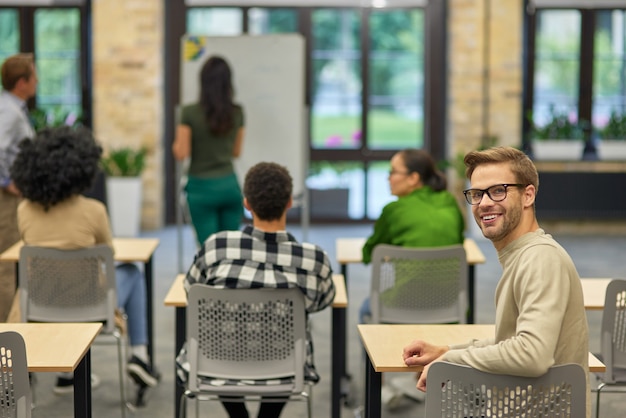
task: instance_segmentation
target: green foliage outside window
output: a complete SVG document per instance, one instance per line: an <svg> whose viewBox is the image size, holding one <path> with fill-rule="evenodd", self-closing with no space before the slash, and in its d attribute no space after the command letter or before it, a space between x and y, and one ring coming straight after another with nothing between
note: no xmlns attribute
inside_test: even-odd
<svg viewBox="0 0 626 418"><path fill-rule="evenodd" d="M619 114L616 112L612 112L607 124L600 132L602 139L621 140L626 140L626 114Z"/></svg>

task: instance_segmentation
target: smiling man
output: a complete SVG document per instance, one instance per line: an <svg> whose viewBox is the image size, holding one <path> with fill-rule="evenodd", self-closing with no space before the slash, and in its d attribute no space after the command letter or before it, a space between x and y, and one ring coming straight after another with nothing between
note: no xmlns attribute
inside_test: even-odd
<svg viewBox="0 0 626 418"><path fill-rule="evenodd" d="M473 215L484 236L492 241L503 269L502 275L496 289L496 329L494 338L450 346L437 346L417 339L404 348L403 357L407 365L426 365L416 388L426 391L428 367L434 361L442 360L465 365L490 373L535 377L545 374L551 366L569 363L579 364L584 370L588 370L588 329L580 280L573 262L564 249L549 235L540 228L535 215L535 202L539 181L536 167L524 153L514 148L499 147L469 153L465 156L466 174L472 187L464 192L467 201L471 206ZM587 400L587 416L590 417L590 397L588 393Z"/></svg>

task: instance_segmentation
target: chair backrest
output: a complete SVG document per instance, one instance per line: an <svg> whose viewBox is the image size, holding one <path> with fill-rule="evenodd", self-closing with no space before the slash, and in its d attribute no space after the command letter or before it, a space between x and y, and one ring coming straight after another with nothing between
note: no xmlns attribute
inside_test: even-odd
<svg viewBox="0 0 626 418"><path fill-rule="evenodd" d="M31 394L28 373L25 343L21 335L16 332L9 331L0 333L0 417L5 418L31 418Z"/></svg>
<svg viewBox="0 0 626 418"><path fill-rule="evenodd" d="M465 250L462 245L428 248L410 248L387 245L377 245L372 252L372 276L370 298L370 305L373 323L465 323L467 304L467 263Z"/></svg>
<svg viewBox="0 0 626 418"><path fill-rule="evenodd" d="M551 417L586 418L587 376L582 367L576 364L554 366L544 375L536 378L491 374L474 369L468 366L436 361L429 367L426 396L426 417L464 418L493 417Z"/></svg>
<svg viewBox="0 0 626 418"><path fill-rule="evenodd" d="M601 331L601 347L602 359L606 366L605 381L610 383L615 381L614 372L616 368L626 369L626 280L620 279L615 279L610 282L606 289Z"/></svg>
<svg viewBox="0 0 626 418"><path fill-rule="evenodd" d="M188 353L190 365L189 386L191 390L197 390L197 375L224 379L243 380L264 380L286 378L294 378L293 393L303 391L304 375L304 367L306 359L306 318L304 296L299 289L217 289L204 284L195 284L190 287L188 294L187 321Z"/></svg>
<svg viewBox="0 0 626 418"><path fill-rule="evenodd" d="M115 326L114 315L116 304L115 270L112 249L105 245L72 250L63 250L25 245L20 251L19 272L20 304L23 322L104 322L104 332L112 332Z"/></svg>

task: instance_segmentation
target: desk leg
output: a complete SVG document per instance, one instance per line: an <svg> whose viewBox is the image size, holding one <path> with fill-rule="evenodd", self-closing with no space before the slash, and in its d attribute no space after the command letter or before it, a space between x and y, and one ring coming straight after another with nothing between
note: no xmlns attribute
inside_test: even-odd
<svg viewBox="0 0 626 418"><path fill-rule="evenodd" d="M91 392L90 349L88 349L83 357L74 371L74 417L87 418L92 418L91 408L92 404L91 399Z"/></svg>
<svg viewBox="0 0 626 418"><path fill-rule="evenodd" d="M469 308L467 316L467 324L475 324L475 265L468 265L468 306Z"/></svg>
<svg viewBox="0 0 626 418"><path fill-rule="evenodd" d="M381 392L382 374L375 371L367 354L366 356L366 371L365 394L365 418L381 418Z"/></svg>
<svg viewBox="0 0 626 418"><path fill-rule="evenodd" d="M341 409L340 404L342 395L341 391L342 387L342 382L345 375L346 365L345 363L346 359L346 308L332 308L332 333L331 350L332 354L331 365L332 374L331 379L331 418L341 418Z"/></svg>
<svg viewBox="0 0 626 418"><path fill-rule="evenodd" d="M154 353L154 340L153 307L153 258L152 255L144 265L144 271L146 283L146 290L147 300L146 307L147 329L148 344L147 345L149 360L152 367L156 364Z"/></svg>
<svg viewBox="0 0 626 418"><path fill-rule="evenodd" d="M181 404L181 397L184 390L183 386L178 384L177 377L176 362L176 358L186 339L186 308L182 307L177 307L175 310L175 342L174 365L175 368L174 373L174 385L175 405L174 418L178 418Z"/></svg>
<svg viewBox="0 0 626 418"><path fill-rule="evenodd" d="M341 314L341 318L337 318L336 321L342 321L341 328L338 332L337 339L333 339L333 342L338 341L339 346L337 349L337 367L341 374L339 390L340 390L340 397L343 397L347 401L350 396L350 383L351 377L347 370L347 310L343 309L345 311ZM348 298L348 285L347 264L340 264L340 271L343 276L346 290L346 295ZM335 373L334 368L332 373ZM334 409L336 407L332 404Z"/></svg>

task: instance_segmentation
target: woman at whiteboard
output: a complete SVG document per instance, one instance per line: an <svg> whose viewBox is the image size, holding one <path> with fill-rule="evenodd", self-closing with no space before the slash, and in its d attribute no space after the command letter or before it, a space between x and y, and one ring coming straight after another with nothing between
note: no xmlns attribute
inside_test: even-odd
<svg viewBox="0 0 626 418"><path fill-rule="evenodd" d="M243 216L242 197L240 188L233 165L233 158L240 156L244 133L244 115L242 107L233 101L234 92L230 67L224 59L218 56L211 56L204 64L200 72L200 95L198 103L183 106L172 149L175 158L180 161L190 158L186 188L188 206L198 242L200 246L208 236L221 230L238 230Z"/></svg>

